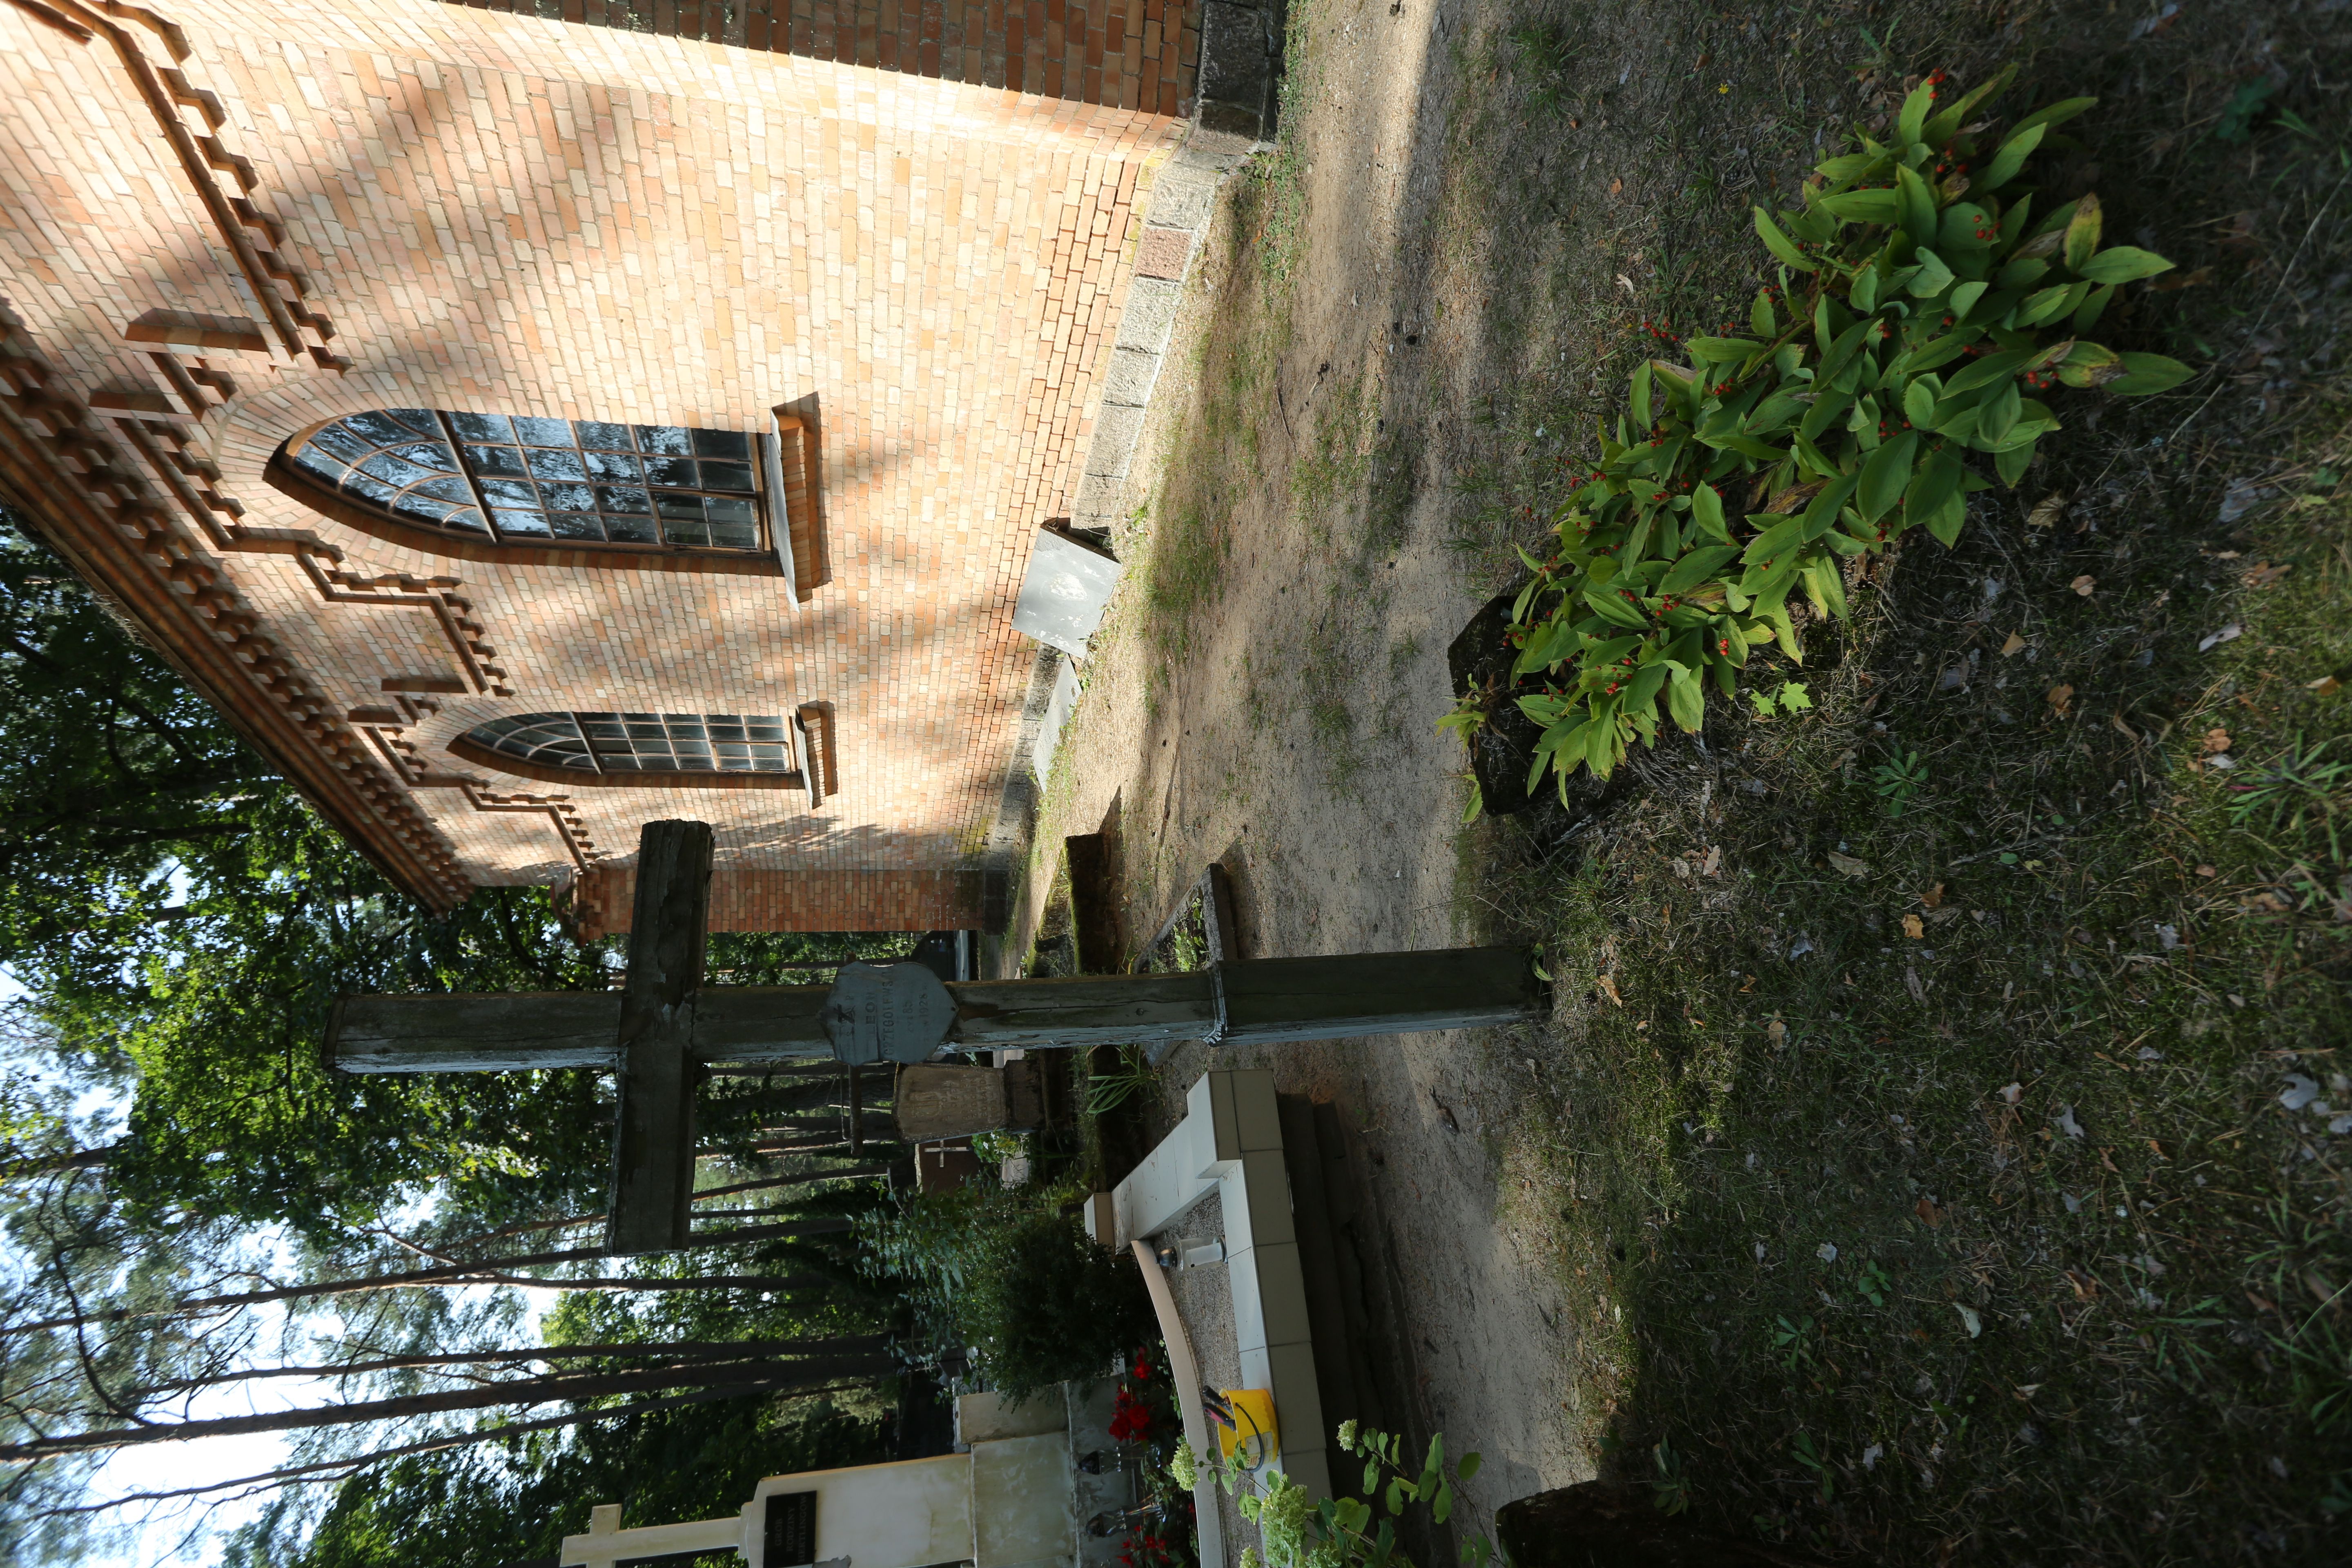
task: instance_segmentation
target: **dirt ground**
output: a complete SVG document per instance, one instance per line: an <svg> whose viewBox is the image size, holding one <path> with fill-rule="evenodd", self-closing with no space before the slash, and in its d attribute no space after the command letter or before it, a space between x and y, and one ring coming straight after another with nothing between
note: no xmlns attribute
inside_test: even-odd
<svg viewBox="0 0 2352 1568"><path fill-rule="evenodd" d="M1848 0L1800 7L1463 0L1293 0L1281 139L1228 187L1186 300L1116 543L1130 574L1100 634L1044 802L1011 952L1038 931L1064 835L1114 830L1129 946L1146 942L1213 859L1234 876L1246 952L1273 956L1559 937L1562 1014L1546 1028L1408 1037L1262 1053L1282 1089L1336 1100L1363 1134L1409 1307L1425 1426L1486 1455L1464 1513L1474 1529L1513 1497L1591 1477L1633 1436L1680 1499L1667 1427L1718 1450L1690 1489L1709 1522L1839 1551L1936 1552L1942 1561L2025 1561L2023 1544L1982 1521L2074 1510L2047 1545L2079 1561L2200 1561L2212 1521L2164 1500L2148 1449L2083 1447L2074 1421L2040 1407L1955 1491L1977 1310L2036 1263L2063 1299L2062 1237L1962 1231L1949 1169L1904 1168L1874 1247L1934 1246L1895 1352L1860 1351L1858 1379L1769 1331L1828 1334L1864 1311L1843 1275L1727 1281L1749 1240L1700 1231L1754 1225L1757 1271L1812 1252L1865 1134L1834 1080L1856 1071L1892 1105L1897 1161L1925 1154L1931 1063L1911 1077L1894 1040L1937 1038L1966 1095L2097 1054L2068 1044L2068 971L1990 935L2027 920L1988 887L1972 926L1936 926L1955 958L1978 929L1995 1003L1956 1011L1967 983L1873 958L1885 897L1817 870L1827 849L1898 858L1855 764L1895 715L1925 714L1962 669L2003 580L2059 617L2077 573L2123 575L2130 548L2082 521L2072 542L2021 566L2007 543L1913 566L1844 645L1864 656L1821 678L1822 721L1805 731L1709 724L1707 752L1643 760L1639 799L1580 854L1612 863L1578 912L1529 918L1525 868L1567 889L1577 858L1520 827L1465 824L1462 752L1433 726L1453 703L1445 647L1547 521L1559 471L1617 403L1646 326L1696 331L1756 287L1749 201L1787 200L1822 147L1912 72L1948 65L1965 81L2017 58L2042 93L2099 90L2123 106L2105 178L2085 154L2066 177L2099 187L2133 241L2285 287L2329 209L2281 183L2302 165L2259 142L2190 203L2164 185L2242 82L2293 75L2334 179L2346 22L2330 5L2171 6L2071 0L1922 5ZM2236 1479L2193 1484L2226 1495L2233 1560L2325 1559L2315 1480L2264 1450L2254 1401L2233 1409ZM2075 438L2091 472L2027 485L2105 485L2115 517L2177 497L2206 516L2240 455L2166 475L2150 430L2089 432ZM2021 1307L2016 1364L1990 1398L2032 1400L2045 1352L2161 1378L2154 1322L2049 1349ZM2253 372L2190 387L2157 430L2231 385L2264 387L2265 318L2221 328L2210 303L2196 332L2157 341ZM1962 801L1953 837L2006 833L1999 813L2061 795L2060 766L2031 755L2023 776ZM1944 772L1967 772L2017 701L1987 679L1981 714L1936 721ZM1857 921L1842 991L1796 961L1845 917ZM2180 1061L2216 1025L2211 975L2180 993ZM2292 446L2270 389L2221 446ZM1906 838L1922 885L1990 851ZM2181 725L2231 690L2208 667L2163 703ZM1872 1353L1921 1357L1915 1411L1900 1412ZM1186 1047L1161 1075L1161 1121L1172 1122L1203 1053ZM1689 886L1710 842L1751 891ZM1975 1158L1995 1117L1958 1098L1948 1114ZM2175 719L2151 721L2101 699L2123 736L2170 734ZM2036 637L2045 679L2076 653L2054 628ZM2168 807L2143 768L2120 810ZM1694 1040L1731 1014L1755 1044ZM2115 866L2125 912L2158 897ZM2099 736L2073 729L2047 742L2091 758ZM1710 1161L1765 1191L1685 1175ZM1927 1363L1968 1321L1949 1378ZM1806 1423L1849 1447L1820 1464ZM2310 1026L2279 1015L2268 1054ZM2076 1444L2061 1467L2034 1422ZM2153 1005L2119 982L2106 1005Z"/></svg>
<svg viewBox="0 0 2352 1568"><path fill-rule="evenodd" d="M1065 740L1037 842L1115 823L1124 866L1129 939L1147 940L1210 861L1222 858L1234 876L1247 952L1270 955L1444 947L1478 940L1457 892L1460 749L1433 729L1451 700L1444 647L1478 603L1447 543L1447 497L1434 487L1414 495L1380 537L1339 538L1360 525L1296 503L1292 489L1301 465L1363 463L1384 434L1377 409L1459 398L1448 383L1489 374L1475 317L1433 325L1435 260L1422 243L1440 198L1436 141L1457 65L1445 41L1461 22L1423 1L1400 6L1301 5L1292 25L1312 53L1294 59L1292 143L1308 216L1280 352L1254 364L1285 418L1255 433L1267 482L1231 496L1218 590L1171 650L1147 598L1118 605L1086 668L1087 692ZM1499 1065L1459 1034L1234 1054L1237 1065L1274 1065L1281 1089L1339 1100L1381 1163L1379 1197L1417 1316L1426 1417L1434 1428L1472 1436L1486 1463L1472 1485L1473 1511L1591 1474L1561 1414L1579 1399L1563 1302L1523 1211L1542 1205L1549 1188L1507 1172L1496 1134L1526 1083L1524 1064ZM1258 264L1235 232L1254 216L1228 202L1193 282L1144 445L1164 463L1186 453L1180 426L1215 405L1221 348L1248 326L1226 315L1240 270ZM1202 1053L1190 1047L1166 1064L1171 1121ZM1166 469L1157 463L1130 487L1139 509L1150 507ZM1433 418L1423 458L1444 469L1449 447Z"/></svg>

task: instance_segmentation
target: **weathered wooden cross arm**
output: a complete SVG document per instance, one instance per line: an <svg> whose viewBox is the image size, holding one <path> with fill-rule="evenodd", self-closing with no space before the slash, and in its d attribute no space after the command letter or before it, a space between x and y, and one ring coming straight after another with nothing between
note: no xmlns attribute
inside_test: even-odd
<svg viewBox="0 0 2352 1568"><path fill-rule="evenodd" d="M846 965L833 986L746 987L701 985L712 836L705 823L649 823L642 835L626 981L621 992L355 995L340 998L329 1027L328 1059L345 1072L397 1073L583 1068L617 1073L619 1103L608 1247L616 1253L656 1250L688 1244L693 1172L693 1091L700 1065L753 1066L830 1056L848 1064L920 1061L943 1046L964 1050L1145 1045L1195 1039L1235 1047L1502 1024L1541 1016L1549 997L1528 952L1515 947L1232 961L1192 973L942 983L919 964Z"/></svg>
<svg viewBox="0 0 2352 1568"><path fill-rule="evenodd" d="M943 983L953 1007L950 1049L1080 1047L1198 1040L1228 1046L1289 1042L1503 1024L1539 1016L1547 1000L1525 949L1483 948L1400 953L1230 961L1199 973ZM347 995L338 1003L330 1032L331 1058L342 1071L384 1073L620 1067L622 992ZM751 1066L836 1055L825 1017L832 987L704 986L696 996L684 1041L687 1057L702 1063Z"/></svg>

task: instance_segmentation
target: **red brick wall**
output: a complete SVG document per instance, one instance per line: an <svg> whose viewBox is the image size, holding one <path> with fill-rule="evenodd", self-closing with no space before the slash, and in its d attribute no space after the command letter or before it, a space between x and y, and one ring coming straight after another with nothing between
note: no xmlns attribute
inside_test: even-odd
<svg viewBox="0 0 2352 1568"><path fill-rule="evenodd" d="M973 929L982 924L984 907L982 879L972 871L873 871L811 872L764 870L714 871L710 891L710 927L724 931L920 931ZM627 932L633 921L635 872L629 868L593 871L572 887L566 896L570 919L583 939Z"/></svg>
<svg viewBox="0 0 2352 1568"><path fill-rule="evenodd" d="M166 16L178 38L118 24L168 94L144 100L119 51L0 5L0 300L48 368L46 395L100 405L89 425L118 431L109 469L134 476L177 533L168 552L117 539L125 559L205 600L150 627L163 643L234 636L259 691L342 729L341 771L405 793L455 885L563 880L626 860L645 820L695 816L714 824L722 874L756 873L724 919L791 929L921 929L965 922L974 858L997 809L1034 657L1009 620L1037 523L1069 511L1129 273L1139 205L1177 129L1167 118L688 40L412 0L212 0ZM338 413L395 405L755 430L787 404L815 427L826 581L801 604L779 576L624 569L604 559L470 560L338 523L270 484L264 468L285 437ZM491 716L555 709L789 714L805 703L828 710L834 751L822 807L787 790L569 789L458 762L447 742ZM129 322L158 309L259 322L263 349L176 349L126 338ZM156 354L226 383L177 425L108 425L103 406L171 393ZM77 458L8 416L0 441L71 486ZM205 142L196 179L161 132L165 112ZM220 203L242 203L268 258L239 250Z"/></svg>
<svg viewBox="0 0 2352 1568"><path fill-rule="evenodd" d="M1160 114L1189 113L1198 60L1198 5L1183 0L446 0L450 4L696 39Z"/></svg>

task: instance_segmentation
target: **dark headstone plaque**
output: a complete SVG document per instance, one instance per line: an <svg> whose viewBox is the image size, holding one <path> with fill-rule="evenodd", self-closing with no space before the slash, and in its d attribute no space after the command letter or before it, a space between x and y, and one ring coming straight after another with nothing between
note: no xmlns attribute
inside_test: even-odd
<svg viewBox="0 0 2352 1568"><path fill-rule="evenodd" d="M762 1568L806 1568L815 1563L818 1492L772 1494L767 1498L762 1536Z"/></svg>
<svg viewBox="0 0 2352 1568"><path fill-rule="evenodd" d="M904 962L885 964L852 963L841 968L824 1011L824 1026L837 1059L851 1067L886 1061L912 1064L925 1060L945 1041L955 1022L955 1005L943 982L929 968L919 963Z"/></svg>

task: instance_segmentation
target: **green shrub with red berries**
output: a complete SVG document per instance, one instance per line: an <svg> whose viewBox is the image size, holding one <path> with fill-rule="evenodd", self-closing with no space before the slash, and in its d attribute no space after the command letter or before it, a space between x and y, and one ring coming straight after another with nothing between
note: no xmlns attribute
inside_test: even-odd
<svg viewBox="0 0 2352 1568"><path fill-rule="evenodd" d="M1555 771L1561 787L1580 765L1606 778L1636 739L1654 745L1660 711L1685 732L1701 728L1708 679L1728 697L1752 650L1770 642L1800 664L1803 651L1788 602L1800 590L1818 616L1846 617L1844 566L1921 526L1948 546L1959 535L1969 491L2021 479L2040 439L2062 427L2041 395L2059 385L2141 395L2177 386L2190 372L2165 355L2112 351L2087 337L2119 289L2172 266L2145 249L2102 246L2096 195L2054 205L2020 178L2035 152L2072 142L2051 133L2095 101L2070 98L2023 116L1999 134L1969 118L2006 87L2015 68L1944 107L1940 71L1907 95L1890 142L1825 161L1804 187L1801 211L1754 215L1758 234L1779 262L1779 286L1759 289L1744 334L1688 339L1686 365L1648 359L1633 374L1630 414L1557 518L1557 546L1548 560L1520 552L1533 576L1514 605L1515 684L1519 709L1542 730L1528 785ZM1474 697L1441 723L1465 732L1484 719Z"/></svg>

